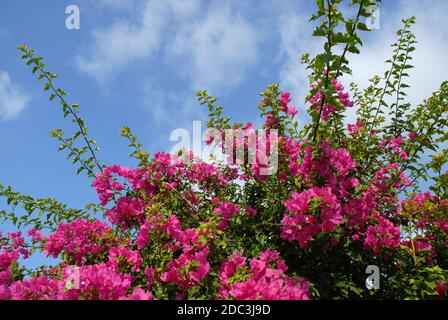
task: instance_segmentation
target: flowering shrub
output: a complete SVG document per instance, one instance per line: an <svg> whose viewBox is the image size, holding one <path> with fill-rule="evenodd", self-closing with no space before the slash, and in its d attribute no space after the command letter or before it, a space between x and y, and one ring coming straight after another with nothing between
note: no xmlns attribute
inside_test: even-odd
<svg viewBox="0 0 448 320"><path fill-rule="evenodd" d="M254 258L250 260L250 268L246 268L246 258L237 253L230 256L228 260L222 265L220 275L221 286L219 298L232 298L240 300L255 300L259 299L268 300L309 300L308 292L309 288L308 283L299 277L292 279L284 274L288 268L283 260L279 259L279 253L268 249L258 255L258 259Z"/></svg>
<svg viewBox="0 0 448 320"><path fill-rule="evenodd" d="M264 91L258 106L268 138L255 137L252 123L233 123L222 115L223 110L206 91L198 91L199 102L209 108L208 127L218 134L207 136L206 143L219 145L229 161L206 163L188 151L170 154L160 152L151 157L128 128L122 128L122 136L128 139L138 164L133 168L116 165L104 166L97 159L95 141L90 138L77 104L68 104L65 91L54 86L56 75L46 70L39 57L24 45L19 48L39 79L46 79L45 90L51 90L51 99L59 98L65 117L72 117L78 131L67 139L59 129L51 132L82 172L88 173L99 199L99 204L89 204L83 209L70 209L53 199L34 199L0 185L0 195L15 206L20 205L28 212L22 216L2 210L0 216L16 225L19 231L0 236L0 299L287 299L372 298L405 299L446 298L448 293L448 255L447 140L448 82L421 104L412 108L404 99L406 72L415 39L410 29L415 18L404 19L390 68L383 78L374 77L369 86L362 91L353 83L348 91L342 84L344 74L350 73L347 54L358 53L361 40L356 30L366 31L367 27L360 19L369 15L367 8L379 1L351 0L359 9L355 19L345 18L338 8L339 1L317 1L318 10L310 20L321 22L313 34L326 38L325 51L313 57L305 55L301 58L310 71L310 87L306 102L311 121L300 130L295 117L300 107L290 106L292 94L273 84ZM37 250L58 259L54 266L28 270L19 263ZM365 268L377 264L383 276L380 290L368 290L365 286ZM277 146L275 171L269 170L272 163L266 162L265 151ZM356 111L356 122L345 125L344 114L351 109ZM243 146L243 157L234 162L234 151ZM339 32L338 24L346 25L347 32ZM334 53L335 47L342 47L342 56ZM235 142L230 149L224 143L229 140ZM229 139L229 132L238 133ZM254 162L246 162L252 155Z"/></svg>

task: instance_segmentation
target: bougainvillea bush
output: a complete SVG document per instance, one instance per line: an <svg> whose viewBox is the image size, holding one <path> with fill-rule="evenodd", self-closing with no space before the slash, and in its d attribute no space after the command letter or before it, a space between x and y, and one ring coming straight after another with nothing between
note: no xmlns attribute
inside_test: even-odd
<svg viewBox="0 0 448 320"><path fill-rule="evenodd" d="M197 92L199 103L209 109L208 128L218 133L206 139L207 143L220 146L231 160L235 149L242 146L245 160L250 156L249 144L255 141L255 161L205 161L186 149L174 155L160 152L150 156L128 127L123 128L120 134L128 140L137 166L104 165L99 161L97 143L90 138L77 104L69 103L67 93L54 85L56 75L48 71L41 58L25 45L19 47L24 59L50 94L50 100L60 100L64 117L72 120L76 128L74 135L68 136L61 130L51 131L80 173L88 174L100 201L80 209L72 209L54 199L35 199L17 192L10 187L0 186L0 194L12 208L1 211L0 217L16 226L18 231L0 235L0 299L350 299L445 299L448 293L448 202L447 141L448 82L444 82L431 96L415 107L406 101L406 80L412 68L411 59L416 41L411 30L415 17L404 19L384 75L372 78L368 87L361 90L356 84L343 87L344 77L351 73L347 57L359 53L362 42L358 33L370 29L364 22L370 15L370 7L380 1L351 0L356 16L348 18L340 10L340 0L317 0L317 11L310 20L317 25L312 35L324 38L324 50L315 56L303 55L302 60L309 72L309 93L304 104L297 107L291 106L292 95L273 83L263 92L258 107L267 133L276 132L275 139L251 140L256 129L249 123L233 123L207 91ZM28 270L18 263L38 250L55 259L55 265ZM380 269L380 289L366 288L366 267L374 265ZM268 172L261 152L276 145L276 171ZM306 108L312 120L306 124L298 123L295 116L299 108ZM242 133L231 149L224 147L230 131ZM356 113L356 121L347 125L344 116L348 112ZM25 214L16 213L16 207L24 208Z"/></svg>

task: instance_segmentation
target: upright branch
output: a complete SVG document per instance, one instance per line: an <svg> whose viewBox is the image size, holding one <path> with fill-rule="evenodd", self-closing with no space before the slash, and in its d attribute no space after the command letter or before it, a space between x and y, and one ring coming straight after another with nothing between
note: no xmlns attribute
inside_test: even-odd
<svg viewBox="0 0 448 320"><path fill-rule="evenodd" d="M358 48L362 43L360 37L355 30L370 31L366 24L360 21L361 17L370 17L371 13L368 9L375 5L380 1L360 0L353 0L351 5L358 5L356 16L351 19L346 19L343 14L339 11L337 5L342 1L327 0L326 2L322 1L318 1L318 12L312 16L311 21L317 20L323 18L320 25L313 32L313 36L325 37L324 52L319 54L313 59L309 61L309 67L312 71L310 77L310 82L315 84L307 98L308 102L317 91L323 97L316 103L314 102L310 109L313 122L312 131L310 137L316 142L319 131L320 125L323 120L323 113L326 104L335 105L339 104L335 89L331 82L344 74L351 74L346 56L348 52L356 54L360 52ZM340 131L337 129L342 121L342 116L336 113L331 118L337 128L335 130L339 137ZM338 46L342 46L342 54L334 54ZM340 24L345 24L345 31L341 31Z"/></svg>
<svg viewBox="0 0 448 320"><path fill-rule="evenodd" d="M58 98L62 106L62 110L65 118L71 116L73 122L77 124L78 129L72 137L68 138L64 138L62 130L52 131L51 135L59 140L62 144L58 150L69 149L69 158L71 158L74 164L78 162L80 163L77 173L86 170L89 177L92 178L95 176L94 172L97 168L102 173L104 168L100 164L95 153L100 148L96 145L96 141L89 138L87 127L82 117L80 117L78 109L79 105L74 103L70 104L67 100L67 93L61 88L56 88L53 82L57 75L45 69L45 64L42 63L43 58L35 56L35 51L30 49L25 45L19 45L18 50L23 53L22 59L26 61L27 65L33 65L32 74L38 74L38 80L45 80L44 91L51 90L50 100ZM79 149L75 144L78 137L82 137L85 145ZM91 155L88 157L82 157L87 151Z"/></svg>
<svg viewBox="0 0 448 320"><path fill-rule="evenodd" d="M331 56L332 43L331 40L332 15L332 8L331 4L329 0L327 0L328 13L327 18L328 16L328 25L327 42L325 45L325 53L329 56ZM319 109L319 113L315 125L313 137L313 141L315 141L316 140L319 124L321 117L322 117L323 107L326 101L326 99L325 94L324 96L321 100L321 103ZM326 66L324 86L325 90L328 88L328 83L330 71L330 60L326 60Z"/></svg>
<svg viewBox="0 0 448 320"><path fill-rule="evenodd" d="M143 144L137 140L139 139L134 135L129 127L123 127L120 132L122 137L124 137L128 139L129 143L128 147L134 149L130 156L138 160L139 160L139 165L143 166L147 166L149 163L148 158L149 160L149 153L143 150L142 151Z"/></svg>
<svg viewBox="0 0 448 320"><path fill-rule="evenodd" d="M415 42L415 38L409 29L415 22L415 17L411 17L402 21L404 25L403 28L398 30L397 33L399 40L391 45L394 49L394 54L392 58L386 61L386 63L390 63L390 69L384 73L384 86L379 99L378 99L374 117L370 125L371 130L377 123L377 118L382 112L380 108L384 106L388 108L390 107L385 101L386 95L390 95L397 90L397 99L400 98L399 90L401 86L401 78L407 74L402 73L407 67L406 63L409 58L409 53L416 49L412 46ZM391 81L393 76L397 77L397 81ZM398 84L398 90L394 85ZM398 108L398 100L396 103ZM404 61L404 63L399 63Z"/></svg>

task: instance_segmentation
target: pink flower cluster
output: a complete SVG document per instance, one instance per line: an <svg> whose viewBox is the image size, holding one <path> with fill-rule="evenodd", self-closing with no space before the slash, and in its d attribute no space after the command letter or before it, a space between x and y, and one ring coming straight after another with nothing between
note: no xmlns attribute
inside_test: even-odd
<svg viewBox="0 0 448 320"><path fill-rule="evenodd" d="M164 282L173 283L177 284L178 288L181 290L185 290L194 286L207 276L211 269L210 265L207 258L208 256L208 248L201 251L190 251L184 252L176 259L171 261L166 265L167 271L160 276L160 280Z"/></svg>
<svg viewBox="0 0 448 320"><path fill-rule="evenodd" d="M429 242L429 240L424 238L417 238L417 239L409 240L403 240L401 243L401 245L405 246L413 250L415 250L416 253L422 251L432 251L433 248Z"/></svg>
<svg viewBox="0 0 448 320"><path fill-rule="evenodd" d="M291 242L297 241L301 248L306 247L310 241L313 241L315 236L321 232L328 233L332 232L337 226L343 222L343 218L341 214L341 207L339 202L329 187L323 188L312 187L312 188L301 193L294 192L291 198L285 201L285 206L292 215L285 215L281 222L282 226L280 236Z"/></svg>
<svg viewBox="0 0 448 320"><path fill-rule="evenodd" d="M95 300L99 299L104 300L118 300L135 299L148 300L152 299L152 294L146 292L140 288L136 288L133 292L129 293L131 289L131 276L119 273L112 265L106 263L96 264L97 265L82 266L77 269L77 278L73 278L73 269L63 268L61 279L52 279L48 277L37 277L15 282L10 285L3 293L0 288L1 299L24 300Z"/></svg>
<svg viewBox="0 0 448 320"><path fill-rule="evenodd" d="M125 230L129 229L133 226L138 226L142 224L144 219L143 204L143 200L130 197L122 197L117 201L115 206L111 209L106 212L106 215L111 223L120 226Z"/></svg>
<svg viewBox="0 0 448 320"><path fill-rule="evenodd" d="M448 217L442 214L434 215L434 211L439 211L448 210L448 200L441 200L427 192L425 193L419 193L408 199L405 199L399 203L399 206L401 213L410 215L416 219L416 226L423 229L427 229L431 226L439 229L443 233L448 233Z"/></svg>
<svg viewBox="0 0 448 320"><path fill-rule="evenodd" d="M142 264L142 260L141 256L139 252L128 249L121 245L120 246L111 248L109 252L109 261L110 265L111 265L117 269L119 269L122 267L130 267L132 272L138 272Z"/></svg>
<svg viewBox="0 0 448 320"><path fill-rule="evenodd" d="M29 279L15 282L10 286L8 291L8 295L3 297L3 299L20 300L58 300L63 299L64 289L64 282L56 280L45 277L37 277Z"/></svg>
<svg viewBox="0 0 448 320"><path fill-rule="evenodd" d="M396 163L391 163L382 168L375 173L375 178L369 187L369 191L374 192L383 192L390 189L391 187L396 188L400 188L404 186L410 186L411 183L405 173L400 171L400 166ZM385 200L386 202L392 199L386 197Z"/></svg>
<svg viewBox="0 0 448 320"><path fill-rule="evenodd" d="M88 255L99 255L95 259L100 259L101 255L108 246L109 242L108 234L111 229L101 222L78 219L66 224L60 224L57 231L49 237L45 247L48 254L57 256L62 252L80 267L68 266L66 262L47 272L48 276L41 276L15 281L10 267L22 256L28 258L28 251L24 248L25 242L20 232L9 234L9 242L2 245L0 253L0 299L25 300L94 299L152 299L152 294L146 292L140 288L131 291L133 278L129 273L119 271L124 268L134 272L138 272L142 263L142 259L139 252L131 250L122 245L110 248L108 262L89 265L83 265ZM38 238L39 242L44 239L37 230L31 230L30 235ZM73 271L77 273L73 278Z"/></svg>
<svg viewBox="0 0 448 320"><path fill-rule="evenodd" d="M151 238L157 238L162 236L163 233L174 239L178 239L182 231L181 225L178 219L175 215L169 215L168 217L162 216L157 216L155 213L152 217L148 218L140 228L136 240L137 249L141 250L150 242Z"/></svg>
<svg viewBox="0 0 448 320"><path fill-rule="evenodd" d="M364 241L364 246L366 250L371 250L377 255L380 253L381 249L394 249L400 246L400 237L401 235L400 228L396 226L389 220L379 215L377 215L378 226L368 226L365 240Z"/></svg>
<svg viewBox="0 0 448 320"><path fill-rule="evenodd" d="M112 233L112 229L104 223L97 220L93 221L90 221L82 219L78 219L72 222L59 224L56 232L49 236L45 246L45 252L47 256L58 257L63 252L66 254L69 260L78 265L83 264L88 257L94 258L97 255L105 250L116 241Z"/></svg>
<svg viewBox="0 0 448 320"><path fill-rule="evenodd" d="M218 229L222 230L226 228L228 224L230 217L240 211L240 208L234 204L229 202L221 202L219 206L218 207L214 209L214 213L220 216L222 216L220 223L218 225Z"/></svg>
<svg viewBox="0 0 448 320"><path fill-rule="evenodd" d="M59 265L53 270L49 269L46 276L41 276L15 281L10 267L22 256L28 258L28 252L24 248L25 242L20 232L9 234L9 243L3 244L0 253L0 300L10 299L15 300L45 300L74 299L136 299L141 298L147 299L152 298L151 293L147 293L138 288L131 293L132 275L119 272L124 264L128 264L134 273L138 271L142 261L139 253L128 249L121 245L110 249L108 262L89 265L83 265L86 261L86 257L90 254L97 254L104 251L104 246L107 247L107 234L111 229L99 221L90 221L79 219L70 223L60 224L58 230L49 237L46 245L47 253L57 256L63 251L67 256L71 256L80 267L68 266L66 262ZM39 241L44 240L37 230L31 230L30 235L37 237ZM77 275L73 277L74 269Z"/></svg>
<svg viewBox="0 0 448 320"><path fill-rule="evenodd" d="M343 105L346 107L353 107L354 103L354 102L350 100L350 96L348 92L344 92L344 86L335 78L333 78L332 81L333 86L337 92L338 97Z"/></svg>
<svg viewBox="0 0 448 320"><path fill-rule="evenodd" d="M325 97L322 92L318 91L312 97L309 101L311 104L315 105L315 110L319 112L322 107L322 114L321 116L322 120L327 121L332 113L336 112L338 110L337 106L332 105L327 102L322 103ZM351 107L355 104L350 99L349 93L345 92L343 85L336 79L334 77L331 81L334 88L337 94L337 97L344 107ZM311 87L316 88L320 84L315 84ZM327 97L324 101L328 101Z"/></svg>
<svg viewBox="0 0 448 320"><path fill-rule="evenodd" d="M349 173L356 168L356 164L352 159L347 150L343 148L336 149L332 149L329 142L323 141L320 145L318 150L320 155L316 157L315 153L315 148L309 144L305 145L304 149L301 145L295 144L290 144L284 150L289 154L290 158L288 167L292 175L297 176L301 176L305 184L310 184L316 179L325 181L324 185L330 187L335 195L342 198L349 195L349 190L357 186L359 182L356 178L350 177ZM303 148L303 155L301 150Z"/></svg>
<svg viewBox="0 0 448 320"><path fill-rule="evenodd" d="M348 132L353 133L358 133L360 129L364 128L364 125L362 121L358 119L355 124L348 124L347 127Z"/></svg>
<svg viewBox="0 0 448 320"><path fill-rule="evenodd" d="M16 252L10 252L6 249L2 249L0 253L0 300L3 300L10 296L10 291L9 287L13 281L13 275L9 267L19 258L19 254Z"/></svg>
<svg viewBox="0 0 448 320"><path fill-rule="evenodd" d="M227 167L226 170L222 170L215 165L206 163L194 157L191 152L187 154L187 158L158 152L148 167L133 169L126 167L114 166L110 166L105 169L103 173L98 174L92 185L96 190L102 205L105 205L117 196L120 198L112 209L108 211L107 215L112 223L120 225L124 230L131 227L137 227L142 223L143 214L142 216L143 204L140 199L127 197L121 199L121 191L131 189L136 192L140 192L147 195L148 198L158 195L162 195L186 183L208 193L211 187L225 186L239 177L238 169ZM194 192L190 192L188 196L195 200L195 196ZM117 181L117 177L124 178L123 182Z"/></svg>
<svg viewBox="0 0 448 320"><path fill-rule="evenodd" d="M269 168L273 163L273 159L277 159L279 138L277 132L273 130L278 122L279 118L273 114L269 113L265 124L267 130L262 130L258 131L254 130L252 123L248 122L244 126L236 125L232 128L227 130L217 130L219 134L215 134L209 141L214 141L220 147L221 151L226 157L227 164L232 164L243 165L245 162L251 164L252 174L262 181L266 180L269 173ZM231 168L232 172L232 180L237 178L244 179L244 175L238 175L238 168Z"/></svg>
<svg viewBox="0 0 448 320"><path fill-rule="evenodd" d="M240 300L309 300L308 296L309 284L299 277L293 278L286 275L287 267L282 259L280 259L278 252L267 249L256 258L251 259L249 263L249 269L246 265L246 258L237 253L230 256L227 261L222 264L219 275L220 277L221 287L219 293L219 298L223 299L232 298Z"/></svg>
<svg viewBox="0 0 448 320"><path fill-rule="evenodd" d="M298 108L289 106L290 101L291 103L290 93L288 91L282 92L280 96L280 100L279 100L282 106L282 111L289 115L293 117L297 114L297 109Z"/></svg>
<svg viewBox="0 0 448 320"><path fill-rule="evenodd" d="M364 224L368 221L372 212L377 209L378 205L374 194L370 192L363 192L359 198L355 198L351 199L344 205L342 210L344 214L348 219L347 223L350 227L354 227L356 231L358 227L363 228Z"/></svg>
<svg viewBox="0 0 448 320"><path fill-rule="evenodd" d="M32 229L27 232L27 236L31 237L32 242L42 242L46 240L46 237L43 235L42 235L40 231L36 229Z"/></svg>
<svg viewBox="0 0 448 320"><path fill-rule="evenodd" d="M170 252L175 252L182 250L178 257L168 262L165 267L166 270L159 277L160 281L168 283L174 283L183 292L194 286L207 276L211 269L210 265L207 259L209 248L206 241L201 240L203 236L207 237L208 232L198 230L194 228L183 230L179 221L176 216L170 215L167 217L154 215L150 218L141 226L136 242L138 249L141 250L151 241L156 241L161 238L166 239L164 249ZM148 269L147 272L153 282L156 276L153 270Z"/></svg>
<svg viewBox="0 0 448 320"><path fill-rule="evenodd" d="M76 300L78 299L91 300L99 299L104 300L116 300L126 295L131 286L132 277L130 275L119 273L115 267L111 264L104 263L79 267L79 288L74 287L65 293L65 299ZM66 278L70 277L73 273L66 270L65 275Z"/></svg>
<svg viewBox="0 0 448 320"><path fill-rule="evenodd" d="M429 258L427 262L430 263L432 259L437 256L433 246L437 246L436 241L440 240L445 242L445 247L448 247L448 216L443 213L448 212L448 201L439 199L428 192L416 194L411 198L402 200L399 204L400 215L411 217L415 222L414 226L419 230L419 235L415 237L411 243L410 239L402 241L402 245L406 246L413 250L416 253L423 252L425 253L430 252Z"/></svg>
<svg viewBox="0 0 448 320"><path fill-rule="evenodd" d="M388 151L392 151L401 158L406 161L410 160L409 159L407 154L401 147L404 141L405 140L401 137L392 137L392 138L384 140L379 143L380 147L386 147L387 152Z"/></svg>
<svg viewBox="0 0 448 320"><path fill-rule="evenodd" d="M441 280L437 281L437 283L434 289L435 289L437 293L441 296L443 296L447 294L448 292L448 279L444 279L446 280Z"/></svg>
<svg viewBox="0 0 448 320"><path fill-rule="evenodd" d="M275 115L270 113L266 115L266 120L264 124L266 128L273 129L277 128L277 127L280 122L280 118Z"/></svg>
<svg viewBox="0 0 448 320"><path fill-rule="evenodd" d="M2 234L0 230L0 300L7 299L11 294L11 286L14 282L13 273L11 268L21 257L25 259L29 257L29 252L25 246L25 241L23 237L21 232L9 232L7 238L2 239Z"/></svg>
<svg viewBox="0 0 448 320"><path fill-rule="evenodd" d="M178 238L174 239L177 242L168 244L173 252L182 248L182 252L179 257L167 263L165 272L161 274L160 279L162 282L173 283L181 290L181 295L185 293L188 288L192 288L203 280L208 275L211 270L211 267L208 261L208 255L210 250L207 239L211 236L210 231L206 231L193 228L189 228L178 234Z"/></svg>
<svg viewBox="0 0 448 320"><path fill-rule="evenodd" d="M376 172L373 179L365 190L359 197L350 199L342 208L343 215L348 218L347 223L352 229L353 234L352 239L356 241L364 240L364 245L366 249L374 251L375 255L379 253L382 247L392 249L397 248L400 243L400 228L384 217L380 216L382 206L387 206L393 215L397 215L399 210L396 205L397 199L396 193L389 191L398 188L405 186L409 186L410 182L405 174L401 172L398 164L393 163L387 165ZM377 222L377 225L371 225L372 222Z"/></svg>
<svg viewBox="0 0 448 320"><path fill-rule="evenodd" d="M381 204L393 204L397 196L384 192L392 187L399 188L404 185L409 185L409 181L404 173L398 175L399 180L395 179L397 171L399 169L397 164L390 164L376 172L374 178L366 189L359 197L350 199L348 201L343 207L342 211L348 219L348 224L350 227L354 227L355 234L354 239L359 240L361 236L356 233L365 234L365 225L376 211L377 212Z"/></svg>

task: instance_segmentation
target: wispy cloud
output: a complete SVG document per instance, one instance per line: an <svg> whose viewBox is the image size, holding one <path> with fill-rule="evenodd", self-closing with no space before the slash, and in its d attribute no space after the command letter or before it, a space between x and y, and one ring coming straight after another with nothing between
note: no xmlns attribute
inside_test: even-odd
<svg viewBox="0 0 448 320"><path fill-rule="evenodd" d="M178 58L185 63L184 73L196 89L207 88L213 91L216 88L224 88L238 85L244 77L249 67L256 62L259 35L254 27L245 18L238 14L227 4L215 4L210 6L204 18L200 17L191 23L182 25L173 41L169 46L169 51L173 57Z"/></svg>
<svg viewBox="0 0 448 320"><path fill-rule="evenodd" d="M172 91L164 89L155 81L151 79L148 79L143 86L143 104L150 112L150 116L159 127L163 128L167 127L171 130L176 127L182 127L191 126L192 120L202 119L204 115L203 109L199 104L196 99L194 90Z"/></svg>
<svg viewBox="0 0 448 320"><path fill-rule="evenodd" d="M278 75L282 89L291 91L292 103L298 107L298 117L302 125L310 121L306 110L304 101L309 88L308 76L309 72L304 64L299 61L302 54L308 53L312 56L318 53L322 49L323 41L318 38L314 38L311 36L314 25L309 22L309 17L314 9L306 6L311 3L302 1L298 5L294 1L282 2L283 5L278 8L277 21L277 30L279 34L279 50L278 59L281 63L279 68Z"/></svg>
<svg viewBox="0 0 448 320"><path fill-rule="evenodd" d="M150 60L157 53L161 53L164 59L153 59L154 63L164 63L188 83L184 88L194 89L205 88L221 93L225 89L239 84L248 76L251 66L256 66L262 53L261 47L267 43L261 28L257 28L257 20L239 7L238 2L206 2L198 0L192 1L156 1L146 0L141 2L144 6L139 17L116 20L111 26L93 31L93 43L90 50L77 57L78 68L102 83L113 78L129 65ZM444 55L448 48L447 34L448 20L443 18L443 12L448 11L448 3L435 2L430 5L425 1L403 0L394 6L400 10L384 10L381 15L381 28L370 33L359 55L350 55L353 77L347 78L345 82L355 81L363 88L374 74L382 74L387 67L384 62L392 53L388 44L394 41L395 33L403 16L417 15L416 35L419 41L413 62L416 67L411 72L409 99L414 105L429 95L446 78L447 66ZM276 60L281 62L278 74L282 87L292 91L294 101L302 112L299 116L305 117L303 102L308 88L307 71L299 60L300 54L308 52L313 55L322 49L321 39L310 37L314 24L307 21L312 9L307 1L301 1L299 5L293 1L286 1L279 4L261 5L260 12L271 12L269 19L276 20L279 50ZM152 96L153 105L172 107L171 93L164 93L160 88L145 95ZM153 111L161 119L171 119L170 110L163 107ZM121 0L115 0L111 3L114 8L121 8L126 5ZM349 113L348 121L353 121L355 116L352 109Z"/></svg>
<svg viewBox="0 0 448 320"><path fill-rule="evenodd" d="M128 64L150 56L159 49L162 39L162 33L163 29L166 24L167 6L163 2L157 1L150 1L145 6L138 22L132 21L125 19L117 21L108 28L93 31L93 44L88 54L76 56L76 64L79 69L94 78L101 83L105 83L109 79L128 65Z"/></svg>
<svg viewBox="0 0 448 320"><path fill-rule="evenodd" d="M282 87L290 90L295 101L302 106L309 86L307 76L309 72L305 69L305 65L300 62L300 55L306 53L315 54L321 49L321 41L318 39L312 39L311 34L313 25L309 23L306 14L290 12L279 15L278 24L280 36L280 58L283 62L279 72L279 77Z"/></svg>
<svg viewBox="0 0 448 320"><path fill-rule="evenodd" d="M448 20L444 16L444 12L448 12L448 3L443 1L434 2L411 0L403 0L396 4L396 10L386 10L380 6L380 29L371 31L367 39L363 33L364 44L359 55L350 55L350 65L354 75L344 80L345 85L354 80L362 89L369 84L369 79L375 75L383 75L387 68L385 61L393 55L392 48L388 45L397 40L395 31L401 27L400 23L402 18L414 15L418 18L414 29L418 42L416 46L417 50L412 53L413 57L412 64L416 67L409 71L411 77L405 81L412 87L408 91L408 101L414 105L416 105L429 96L434 91L438 89L441 82L448 79L448 63L445 58L448 51ZM300 97L298 103L301 104L307 87L306 71L298 60L299 54L307 51L314 54L322 48L321 44L311 37L312 25L307 23L308 13L287 12L280 16L278 25L281 37L280 48L284 62L280 70L279 75L282 85ZM346 122L354 122L356 117L354 109L349 109L347 115Z"/></svg>
<svg viewBox="0 0 448 320"><path fill-rule="evenodd" d="M140 18L134 19L120 19L107 28L95 30L93 34L93 44L87 53L77 56L76 63L79 69L102 83L112 78L127 66L140 60L148 60L157 52L164 53L169 65L178 70L178 74L187 79L195 89L206 87L210 89L225 87L238 84L244 77L249 66L255 62L257 57L257 40L258 36L255 28L227 4L208 4L199 0L189 1L151 1L147 0Z"/></svg>
<svg viewBox="0 0 448 320"><path fill-rule="evenodd" d="M204 108L199 105L197 101L193 90L186 90L178 91L168 90L152 79L148 79L144 82L143 89L143 99L142 103L144 108L148 110L150 119L152 132L157 131L156 135L151 135L151 143L159 149L167 151L177 143L170 141L170 134L175 130L181 128L185 129L189 132L192 132L192 126L193 122L205 118Z"/></svg>
<svg viewBox="0 0 448 320"><path fill-rule="evenodd" d="M16 85L11 82L9 74L6 71L0 70L0 120L9 120L17 117L21 111L25 108L30 98L30 97L26 94Z"/></svg>
<svg viewBox="0 0 448 320"><path fill-rule="evenodd" d="M122 9L127 7L134 2L136 1L132 0L95 0L94 3L95 5L112 8L113 9Z"/></svg>
<svg viewBox="0 0 448 320"><path fill-rule="evenodd" d="M235 87L245 79L250 67L256 63L258 57L259 33L238 11L235 3L208 2L199 0L185 1L181 0L161 1L146 0L140 17L116 20L111 26L93 31L93 44L89 50L76 58L77 67L83 72L94 78L103 86L126 68L141 62L147 65L165 63L163 68L182 85L176 86L162 86L159 80L151 76L146 76L141 80L142 106L148 109L151 118L156 122L159 133L179 127L189 128L193 120L204 119L205 111L198 104L195 93L199 89L208 89L213 93ZM128 8L122 7L122 2L109 4L123 15Z"/></svg>
<svg viewBox="0 0 448 320"><path fill-rule="evenodd" d="M407 101L416 106L438 89L442 81L448 80L448 63L446 59L446 53L448 49L448 36L446 32L448 28L448 22L443 13L448 11L448 3L440 1L428 3L428 1L403 0L397 4L398 10L392 11L380 11L380 30L372 30L370 39L366 41L360 55L355 55L351 61L354 76L347 80L360 84L360 88L367 87L369 79L376 75L382 76L388 67L384 61L392 57L393 53L390 44L398 40L395 31L402 27L401 19L414 15L417 19L416 23L412 29L417 38L416 51L412 52L412 58L410 62L415 68L409 70L410 77L404 81L411 86L407 91ZM348 120L353 122L356 118L353 110L349 115Z"/></svg>
<svg viewBox="0 0 448 320"><path fill-rule="evenodd" d="M372 37L363 48L361 55L356 56L352 61L354 72L354 79L359 83L365 86L373 75L382 75L387 67L384 61L392 56L392 49L389 45L396 40L395 31L401 27L401 19L413 15L417 18L416 23L413 30L417 38L416 51L412 53L413 58L411 62L416 68L409 70L410 77L408 81L411 87L408 93L409 102L416 104L420 102L438 88L441 82L448 79L448 63L446 59L446 53L448 49L448 21L444 15L448 10L448 2L442 1L433 2L423 1L407 0L400 2L396 11L390 12L381 19L380 29L372 31Z"/></svg>

